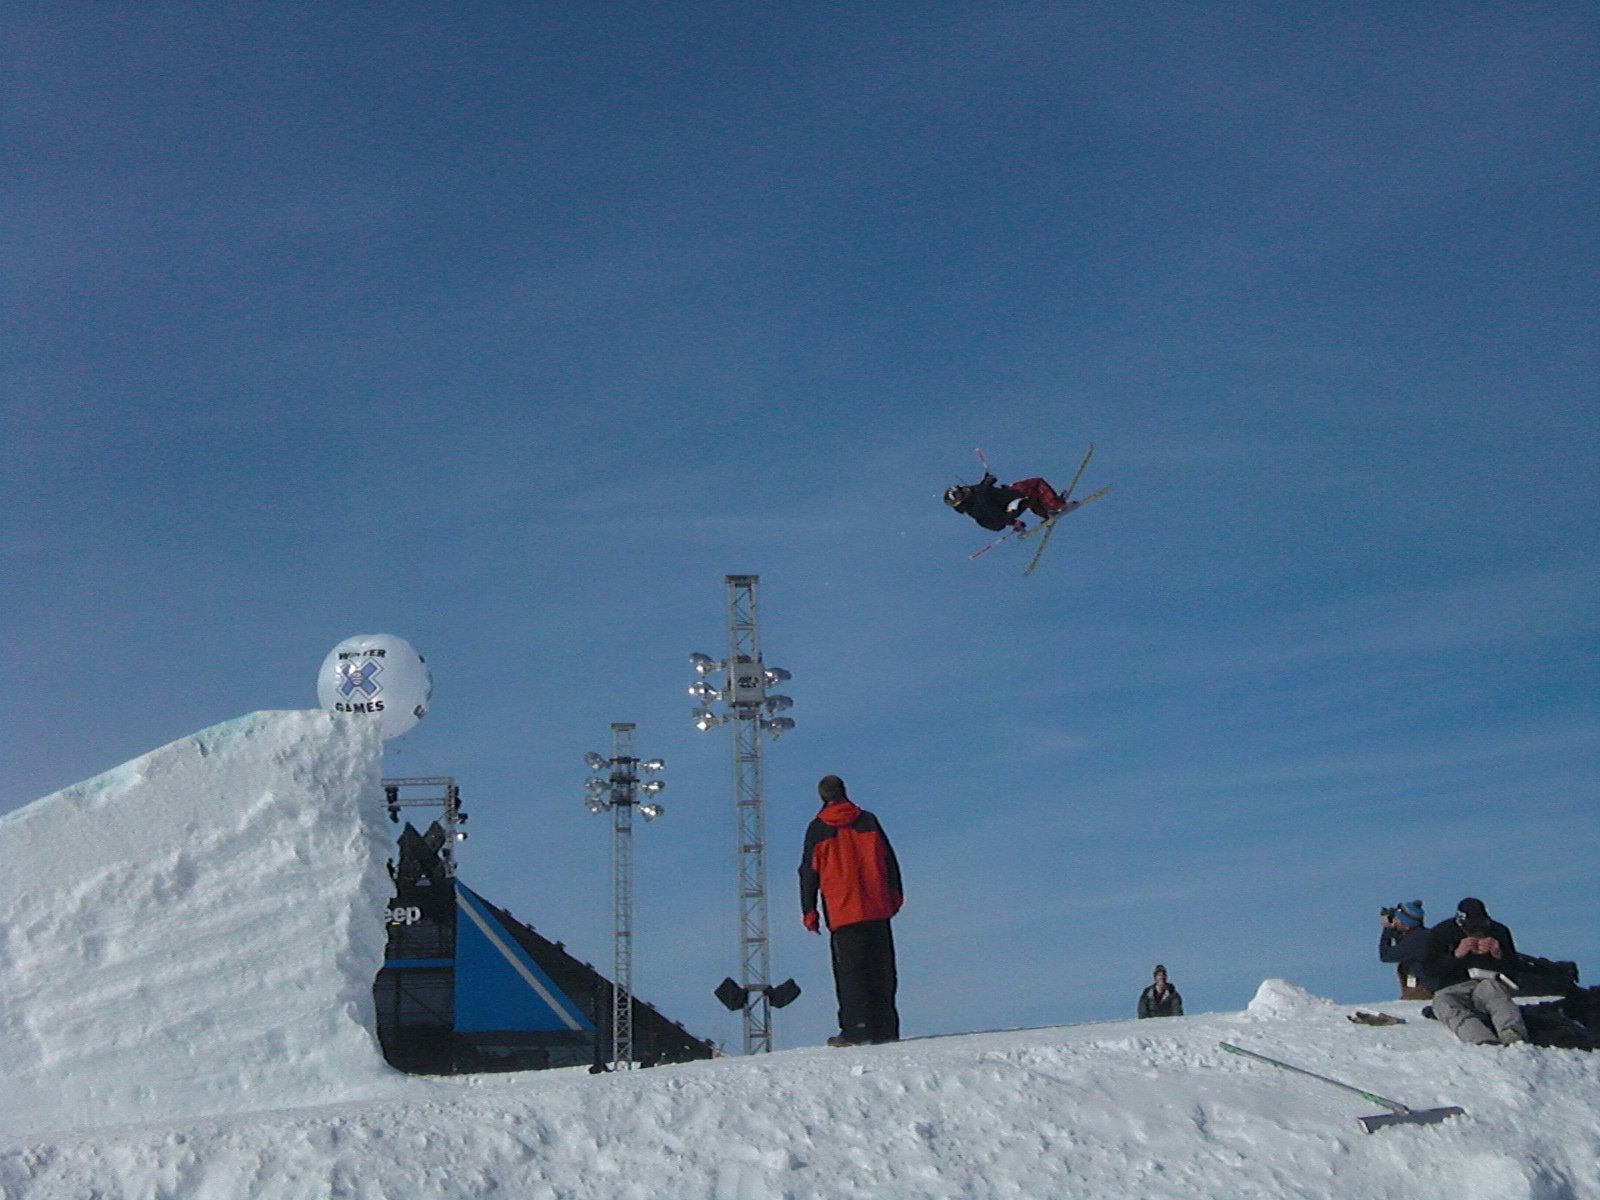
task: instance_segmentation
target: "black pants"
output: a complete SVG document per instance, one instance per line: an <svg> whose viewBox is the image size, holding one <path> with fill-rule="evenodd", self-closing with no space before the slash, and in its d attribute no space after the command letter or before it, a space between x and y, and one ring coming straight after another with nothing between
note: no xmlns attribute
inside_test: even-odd
<svg viewBox="0 0 1600 1200"><path fill-rule="evenodd" d="M899 1039L899 1021L895 1003L897 980L894 946L889 919L866 921L844 926L831 932L831 953L838 1003L841 1034L852 1041L869 1042L895 1041Z"/></svg>

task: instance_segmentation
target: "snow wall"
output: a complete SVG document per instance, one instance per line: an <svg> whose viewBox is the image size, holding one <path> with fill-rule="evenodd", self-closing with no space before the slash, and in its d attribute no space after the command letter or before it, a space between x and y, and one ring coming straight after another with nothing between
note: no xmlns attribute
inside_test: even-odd
<svg viewBox="0 0 1600 1200"><path fill-rule="evenodd" d="M279 1108L357 1098L391 1077L374 1035L372 986L385 949L384 910L392 890L384 862L394 849L381 798L382 745L377 721L318 710L257 713L211 727L0 818L0 1131L10 1134Z"/></svg>

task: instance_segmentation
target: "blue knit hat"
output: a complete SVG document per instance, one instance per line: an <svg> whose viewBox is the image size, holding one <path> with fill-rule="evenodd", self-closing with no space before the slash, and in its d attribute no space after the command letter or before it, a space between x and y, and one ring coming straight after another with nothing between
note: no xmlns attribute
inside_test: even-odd
<svg viewBox="0 0 1600 1200"><path fill-rule="evenodd" d="M1413 927L1421 927L1424 923L1424 907L1419 899L1400 903L1397 907L1397 915L1407 924Z"/></svg>

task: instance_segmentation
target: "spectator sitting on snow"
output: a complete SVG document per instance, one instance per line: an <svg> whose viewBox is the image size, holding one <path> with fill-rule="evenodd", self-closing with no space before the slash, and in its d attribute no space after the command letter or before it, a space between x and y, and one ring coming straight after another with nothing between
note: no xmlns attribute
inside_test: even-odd
<svg viewBox="0 0 1600 1200"><path fill-rule="evenodd" d="M1169 984L1165 967L1158 963L1153 969L1153 983L1146 987L1139 997L1137 1014L1140 1019L1158 1017L1183 1016L1182 998L1176 989Z"/></svg>
<svg viewBox="0 0 1600 1200"><path fill-rule="evenodd" d="M1430 1000L1433 994L1421 976L1422 962L1426 956L1431 932L1426 928L1422 901L1414 900L1381 911L1382 928L1378 950L1379 961L1396 964L1400 987L1400 1000Z"/></svg>
<svg viewBox="0 0 1600 1200"><path fill-rule="evenodd" d="M1511 1044L1527 1040L1525 1020L1512 995L1517 983L1506 973L1512 969L1518 956L1508 927L1489 918L1482 900L1469 896L1460 901L1455 918L1433 927L1423 969L1434 985L1433 1011L1438 1020L1468 1044Z"/></svg>

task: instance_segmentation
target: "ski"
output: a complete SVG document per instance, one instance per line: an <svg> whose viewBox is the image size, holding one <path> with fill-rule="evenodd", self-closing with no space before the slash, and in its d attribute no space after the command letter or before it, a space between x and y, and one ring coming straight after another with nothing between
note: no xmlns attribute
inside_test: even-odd
<svg viewBox="0 0 1600 1200"><path fill-rule="evenodd" d="M1023 572L1024 576L1031 574L1038 564L1054 530L1057 522L1064 516L1080 507L1102 497L1109 492L1111 484L1103 488L1080 501L1073 502L1040 525L1019 535L1025 537L1043 530L1045 535L1040 541L1030 562Z"/></svg>
<svg viewBox="0 0 1600 1200"><path fill-rule="evenodd" d="M1039 524L1023 531L1018 535L1023 538L1027 538L1045 530L1057 520L1083 506L1101 498L1111 490L1111 485L1107 485L1081 500L1069 502L1065 507Z"/></svg>
<svg viewBox="0 0 1600 1200"><path fill-rule="evenodd" d="M1040 541L1031 560L1023 572L1024 576L1030 575L1038 564L1054 530L1057 518L1052 518L1043 525L1038 527L1045 530L1045 535Z"/></svg>
<svg viewBox="0 0 1600 1200"><path fill-rule="evenodd" d="M1060 494L1063 501L1070 500L1070 496L1089 461L1094 449L1092 442L1085 456L1065 491Z"/></svg>

